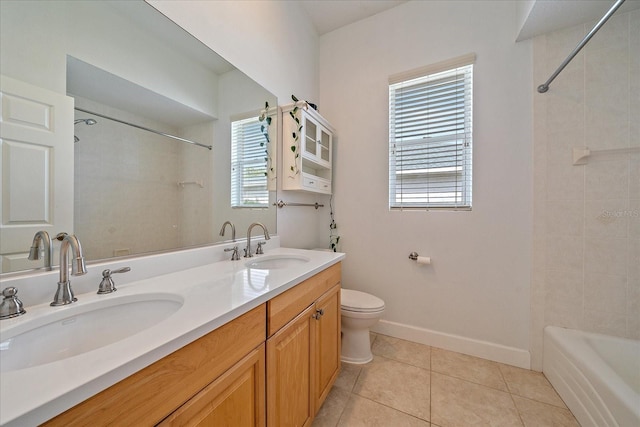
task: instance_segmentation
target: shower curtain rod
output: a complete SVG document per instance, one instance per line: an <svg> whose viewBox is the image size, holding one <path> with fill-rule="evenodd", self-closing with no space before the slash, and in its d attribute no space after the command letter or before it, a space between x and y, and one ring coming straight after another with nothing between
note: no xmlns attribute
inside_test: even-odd
<svg viewBox="0 0 640 427"><path fill-rule="evenodd" d="M199 143L186 139L152 129L125 121L87 110L77 107L74 108L74 109L85 113L94 115L103 118L134 127L143 130L159 135L174 139L183 142L198 146L212 150L212 146Z"/></svg>
<svg viewBox="0 0 640 427"><path fill-rule="evenodd" d="M548 91L550 83L555 79L578 53L604 24L626 0L617 0L609 10L592 29L561 64L546 82L537 87L537 91L540 93L544 93Z"/></svg>

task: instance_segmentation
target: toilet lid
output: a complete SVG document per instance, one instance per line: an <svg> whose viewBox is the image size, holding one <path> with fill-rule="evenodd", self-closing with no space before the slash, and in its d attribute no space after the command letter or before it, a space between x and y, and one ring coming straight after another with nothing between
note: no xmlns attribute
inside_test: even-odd
<svg viewBox="0 0 640 427"><path fill-rule="evenodd" d="M370 312L383 310L385 306L383 300L373 295L367 293L354 290L345 289L341 289L341 308L347 310L357 312Z"/></svg>

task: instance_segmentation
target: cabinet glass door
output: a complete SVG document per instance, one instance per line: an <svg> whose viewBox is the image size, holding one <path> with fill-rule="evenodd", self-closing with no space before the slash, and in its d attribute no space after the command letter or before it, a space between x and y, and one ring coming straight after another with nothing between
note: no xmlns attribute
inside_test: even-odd
<svg viewBox="0 0 640 427"><path fill-rule="evenodd" d="M326 162L330 162L331 141L331 137L328 133L321 129L320 148L320 159Z"/></svg>
<svg viewBox="0 0 640 427"><path fill-rule="evenodd" d="M305 152L313 156L316 156L317 150L316 136L317 130L317 125L312 121L307 118L305 122L306 129L303 129L304 133L304 148Z"/></svg>

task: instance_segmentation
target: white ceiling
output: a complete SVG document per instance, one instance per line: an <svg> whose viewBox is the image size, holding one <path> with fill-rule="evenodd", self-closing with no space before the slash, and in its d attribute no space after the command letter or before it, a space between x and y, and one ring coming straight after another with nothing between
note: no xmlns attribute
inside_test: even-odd
<svg viewBox="0 0 640 427"><path fill-rule="evenodd" d="M548 32L600 19L613 4L615 0L517 0L523 2L531 3L531 8L517 36L518 41L527 39ZM319 36L339 28L361 20L402 4L408 0L301 0L300 3L316 28ZM616 14L626 12L640 7L640 0L626 0ZM416 1L432 1L430 0L412 0Z"/></svg>
<svg viewBox="0 0 640 427"><path fill-rule="evenodd" d="M536 36L542 34L564 28L568 28L580 24L593 22L594 25L612 7L615 2L614 0L536 0L533 5L523 25L518 34L517 41L525 40ZM626 0L622 5L615 13L616 15L622 13L635 9L640 8L640 0Z"/></svg>
<svg viewBox="0 0 640 427"><path fill-rule="evenodd" d="M408 0L302 0L301 3L304 9L316 28L318 35L322 35L336 29L369 17L406 2Z"/></svg>
<svg viewBox="0 0 640 427"><path fill-rule="evenodd" d="M101 103L112 107L132 112L144 111L144 115L149 118L155 119L176 127L187 126L211 120L212 117L174 100L166 97L73 57L67 55L67 93L93 100L97 100Z"/></svg>

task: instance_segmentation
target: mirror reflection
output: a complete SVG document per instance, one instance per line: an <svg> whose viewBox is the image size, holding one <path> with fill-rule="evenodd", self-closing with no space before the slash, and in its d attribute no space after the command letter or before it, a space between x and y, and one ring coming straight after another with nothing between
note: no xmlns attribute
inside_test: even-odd
<svg viewBox="0 0 640 427"><path fill-rule="evenodd" d="M82 242L86 260L98 260L203 245L232 239L229 228L225 236L218 235L225 220L234 222L237 238L245 237L248 224L262 221L271 233L276 233L275 178L276 103L278 99L143 1L4 1L0 2L3 110L2 139L2 194L0 254L2 273L43 267L45 261L28 261L29 250L35 232L43 229L53 236L61 232L74 233Z"/></svg>

